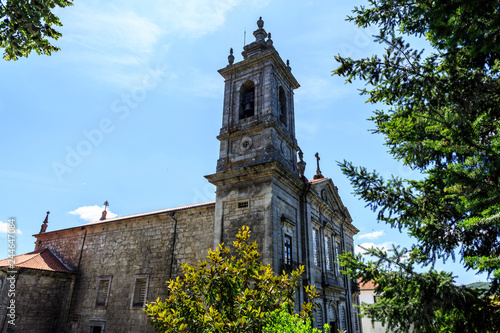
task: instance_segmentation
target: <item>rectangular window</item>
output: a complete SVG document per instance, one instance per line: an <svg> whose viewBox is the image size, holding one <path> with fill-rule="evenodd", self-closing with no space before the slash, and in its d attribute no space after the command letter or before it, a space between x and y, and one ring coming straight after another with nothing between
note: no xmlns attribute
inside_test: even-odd
<svg viewBox="0 0 500 333"><path fill-rule="evenodd" d="M288 235L285 235L284 238L284 262L285 266L291 266L292 264L292 237Z"/></svg>
<svg viewBox="0 0 500 333"><path fill-rule="evenodd" d="M330 252L330 241L328 236L326 236L324 237L325 247L325 252L326 270L328 270L328 271L332 270L332 260Z"/></svg>
<svg viewBox="0 0 500 333"><path fill-rule="evenodd" d="M340 241L338 241L336 242L335 251L335 257L338 262L338 256L340 252L341 248L341 244ZM339 264L337 264L335 265L336 271L339 275L340 271Z"/></svg>
<svg viewBox="0 0 500 333"><path fill-rule="evenodd" d="M315 265L319 267L320 266L319 259L319 248L318 231L315 229L312 230L313 254L313 261Z"/></svg>
<svg viewBox="0 0 500 333"><path fill-rule="evenodd" d="M91 320L89 326L89 333L104 333L105 331L105 322L103 321L97 321Z"/></svg>
<svg viewBox="0 0 500 333"><path fill-rule="evenodd" d="M98 278L97 289L95 304L95 307L105 307L107 304L108 300L111 281L111 276L105 276L107 277L102 277Z"/></svg>
<svg viewBox="0 0 500 333"><path fill-rule="evenodd" d="M249 202L248 200L246 201L241 201L237 203L237 208L240 209L248 208L249 206Z"/></svg>
<svg viewBox="0 0 500 333"><path fill-rule="evenodd" d="M147 296L148 282L148 277L143 275L140 275L135 277L134 289L132 298L132 302L131 307L143 308L145 305Z"/></svg>

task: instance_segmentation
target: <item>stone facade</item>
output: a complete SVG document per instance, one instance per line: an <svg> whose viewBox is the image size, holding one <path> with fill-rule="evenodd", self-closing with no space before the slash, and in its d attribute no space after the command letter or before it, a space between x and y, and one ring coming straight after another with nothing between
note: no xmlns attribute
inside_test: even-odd
<svg viewBox="0 0 500 333"><path fill-rule="evenodd" d="M0 301L0 332L23 332L28 333L51 332L64 332L64 324L67 318L69 303L76 275L57 272L53 272L25 269L20 269L15 276L15 288L11 288L15 291L15 325L9 325L10 319L8 315L10 312L9 305L10 297L8 297L10 281L8 278L13 275L8 274L6 269L0 270L0 281L2 281L2 285Z"/></svg>
<svg viewBox="0 0 500 333"><path fill-rule="evenodd" d="M257 240L263 262L270 264L276 272L288 271L300 265L306 266L302 284L314 284L319 292L315 325L321 329L326 322L349 332L360 332L359 320L354 314L353 304L357 303L358 291L350 281L339 273L339 268L334 262L341 251L354 251L353 237L358 231L353 225L348 210L344 207L332 180L322 176L319 167L314 180L308 181L298 165L305 166L301 158L297 162L297 154L300 150L295 137L295 122L293 90L300 86L273 46L273 42L263 28L263 21L259 19L254 41L243 48L244 60L235 64L231 49L228 66L218 71L225 79L222 127L217 138L220 142L220 151L215 174L205 176L217 188L215 202L201 204L93 222L82 226L37 234L37 249L49 249L74 272L74 287L59 287L69 295L68 306L61 310L60 318L66 318L57 325L57 332L152 332L141 309L146 301L167 297L166 281L179 275L181 263L195 264L206 257L207 250L223 242L229 245L242 225L249 225L253 240ZM296 295L298 305L304 301L304 293L301 287ZM45 298L38 296L38 303L46 302ZM28 317L21 313L21 321ZM34 270L33 274L44 274Z"/></svg>
<svg viewBox="0 0 500 333"><path fill-rule="evenodd" d="M195 263L206 258L207 251L212 245L213 212L215 204L209 203L192 207L173 209L133 217L117 218L93 223L79 227L42 234L36 238L43 241L40 246L49 248L63 261L78 272L70 310L70 317L66 326L69 332L87 332L90 326L101 325L106 332L153 332L146 322L142 304L134 307L133 300L137 278L146 279L146 300L150 301L168 296L166 281L179 275L182 263ZM99 283L103 279L109 279L109 292L103 305L98 305L97 298Z"/></svg>

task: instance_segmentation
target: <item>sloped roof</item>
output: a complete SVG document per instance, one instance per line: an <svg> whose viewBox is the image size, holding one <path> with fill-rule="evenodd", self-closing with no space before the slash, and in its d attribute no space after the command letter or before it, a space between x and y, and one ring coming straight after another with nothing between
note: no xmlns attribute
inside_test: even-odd
<svg viewBox="0 0 500 333"><path fill-rule="evenodd" d="M206 202L177 207L166 209L148 212L135 214L112 218L108 218L104 220L99 220L87 223L81 226L86 226L90 225L99 224L134 218L146 216L159 214L166 213L183 210L213 205L215 205L215 201L209 201L211 202Z"/></svg>
<svg viewBox="0 0 500 333"><path fill-rule="evenodd" d="M376 284L372 281L374 280L370 280L363 283L359 280L358 281L360 288L360 290L374 290L376 288Z"/></svg>
<svg viewBox="0 0 500 333"><path fill-rule="evenodd" d="M313 179L309 180L308 182L312 184L315 183L323 181L330 179L326 177L325 178Z"/></svg>
<svg viewBox="0 0 500 333"><path fill-rule="evenodd" d="M111 218L107 218L104 220L98 220L83 224L71 227L49 231L42 233L34 234L33 236L37 237L53 233L64 231L79 229L83 228L87 226L103 224L131 219L141 217L160 214L173 212L195 208L210 206L214 206L216 201L211 201L209 202L199 203L160 210L141 213Z"/></svg>
<svg viewBox="0 0 500 333"><path fill-rule="evenodd" d="M14 257L15 263L16 268L24 268L47 271L69 273L73 273L70 269L63 264L49 249L43 249L20 255ZM10 258L0 261L0 267L8 267L9 265Z"/></svg>

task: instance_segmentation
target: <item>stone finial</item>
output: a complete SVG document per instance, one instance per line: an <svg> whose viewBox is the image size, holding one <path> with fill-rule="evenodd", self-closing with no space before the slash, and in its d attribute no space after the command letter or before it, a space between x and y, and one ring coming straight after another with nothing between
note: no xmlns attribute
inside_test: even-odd
<svg viewBox="0 0 500 333"><path fill-rule="evenodd" d="M263 27L264 23L261 16L257 22L258 29L253 32L255 39L256 40L247 45L244 45L242 54L244 59L245 60L251 57L259 54L266 51L272 47L272 40L268 38L267 42L265 38L269 36Z"/></svg>
<svg viewBox="0 0 500 333"><path fill-rule="evenodd" d="M259 21L258 19L257 24L259 29L263 29L264 24L264 20L263 22L262 17L259 17Z"/></svg>
<svg viewBox="0 0 500 333"><path fill-rule="evenodd" d="M233 48L230 48L230 55L228 57L228 61L229 65L232 65L234 62L235 56L234 58L233 52Z"/></svg>
<svg viewBox="0 0 500 333"><path fill-rule="evenodd" d="M266 45L268 48L272 47L273 43L273 42L271 38L271 32L269 32L267 38L268 36L267 42L266 40Z"/></svg>
<svg viewBox="0 0 500 333"><path fill-rule="evenodd" d="M298 170L299 172L299 176L301 179L305 179L304 172L305 174L306 163L303 159L303 154L302 150L299 150L298 154L299 156L299 160L297 163Z"/></svg>
<svg viewBox="0 0 500 333"><path fill-rule="evenodd" d="M106 220L107 211L106 210L109 205L108 201L105 201L104 204L104 212L103 210L102 215L100 219L101 220Z"/></svg>
<svg viewBox="0 0 500 333"><path fill-rule="evenodd" d="M48 217L50 213L50 211L47 211L47 214L44 221L43 222L40 230L40 234L41 233L47 232L46 231L48 224Z"/></svg>
<svg viewBox="0 0 500 333"><path fill-rule="evenodd" d="M321 173L320 167L319 164L320 158L318 153L316 153L315 156L317 160L317 169L316 173L313 178L314 179L320 179L325 178Z"/></svg>
<svg viewBox="0 0 500 333"><path fill-rule="evenodd" d="M266 31L263 29L264 23L265 22L261 19L263 18L261 16L257 22L258 28L258 29L253 32L254 35L256 39L256 42L264 42L267 35Z"/></svg>
<svg viewBox="0 0 500 333"><path fill-rule="evenodd" d="M290 62L287 58L286 64L288 69L291 71L292 68L290 66Z"/></svg>

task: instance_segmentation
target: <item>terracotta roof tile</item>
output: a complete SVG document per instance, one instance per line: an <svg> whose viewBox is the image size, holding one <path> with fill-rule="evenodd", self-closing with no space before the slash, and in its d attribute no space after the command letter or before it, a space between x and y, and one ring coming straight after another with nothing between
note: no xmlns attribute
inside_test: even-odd
<svg viewBox="0 0 500 333"><path fill-rule="evenodd" d="M20 255L14 257L15 263L16 268L25 268L39 270L58 272L69 273L73 273L70 269L63 264L48 248ZM8 259L0 260L0 267L8 267L10 258Z"/></svg>
<svg viewBox="0 0 500 333"><path fill-rule="evenodd" d="M308 182L312 184L313 183L315 183L327 180L329 179L325 177L325 178L316 179L312 179L308 181Z"/></svg>
<svg viewBox="0 0 500 333"><path fill-rule="evenodd" d="M360 290L374 290L376 288L376 284L372 281L374 280L370 280L363 283L360 281L358 281L360 288Z"/></svg>

